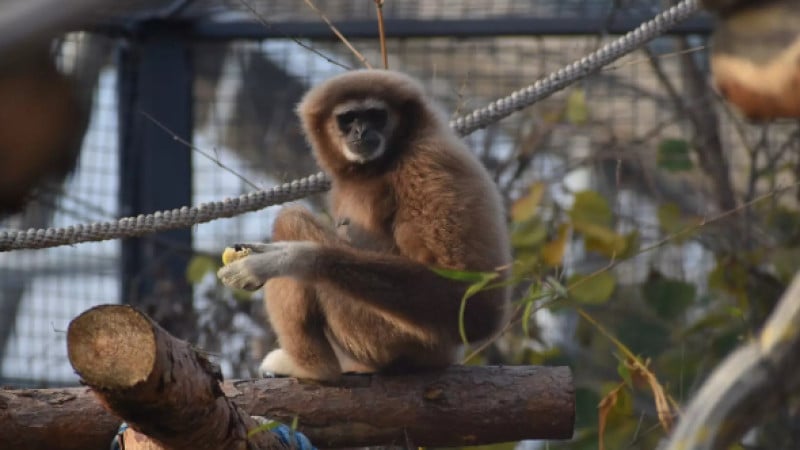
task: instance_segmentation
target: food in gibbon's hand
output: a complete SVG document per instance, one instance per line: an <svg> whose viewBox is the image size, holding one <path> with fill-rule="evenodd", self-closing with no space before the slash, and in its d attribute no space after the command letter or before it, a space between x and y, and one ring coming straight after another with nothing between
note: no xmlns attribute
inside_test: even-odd
<svg viewBox="0 0 800 450"><path fill-rule="evenodd" d="M251 253L251 249L239 246L234 247L226 247L223 252L221 256L222 261L224 265L229 264L235 260L243 258Z"/></svg>

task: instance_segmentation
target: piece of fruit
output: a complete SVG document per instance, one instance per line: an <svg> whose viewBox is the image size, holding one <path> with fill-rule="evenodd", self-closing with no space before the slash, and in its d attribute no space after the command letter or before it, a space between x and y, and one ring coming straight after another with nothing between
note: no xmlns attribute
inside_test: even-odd
<svg viewBox="0 0 800 450"><path fill-rule="evenodd" d="M224 265L230 264L232 262L236 260L247 256L251 253L251 249L239 246L233 247L226 247L222 254L222 261Z"/></svg>

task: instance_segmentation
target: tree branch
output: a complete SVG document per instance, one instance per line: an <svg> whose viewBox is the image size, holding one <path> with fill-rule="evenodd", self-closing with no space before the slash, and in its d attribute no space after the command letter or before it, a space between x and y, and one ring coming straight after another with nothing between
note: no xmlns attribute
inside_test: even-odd
<svg viewBox="0 0 800 450"><path fill-rule="evenodd" d="M200 416L215 417L207 409L224 409L233 404L247 413L289 423L298 417L298 427L317 447L353 447L386 444L433 446L458 446L533 439L564 439L572 436L575 412L574 390L569 367L477 367L455 366L445 370L398 376L348 376L333 386L287 378L218 383L213 368L186 343L170 337L170 344L157 345L163 332L141 313L129 307L116 305L93 308L72 322L68 335L69 355L76 369L93 387L44 390L0 390L0 447L51 450L107 448L121 420L103 410L103 403L132 425L153 438L181 440L201 431L208 440L216 438L219 424L234 424L237 431L252 426L239 416L231 416L231 421L215 419L209 424ZM168 368L155 378L153 367Z"/></svg>

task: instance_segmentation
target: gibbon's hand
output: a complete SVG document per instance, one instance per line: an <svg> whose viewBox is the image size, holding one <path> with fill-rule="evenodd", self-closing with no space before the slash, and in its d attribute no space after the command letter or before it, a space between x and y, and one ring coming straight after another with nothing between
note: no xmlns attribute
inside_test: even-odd
<svg viewBox="0 0 800 450"><path fill-rule="evenodd" d="M236 260L222 267L217 273L218 278L226 285L230 287L253 291L258 290L269 278L288 276L299 278L304 278L310 274L311 262L314 257L314 253L319 249L319 244L308 241L287 241L283 242L240 244L234 244L238 248L246 248L251 250L251 254Z"/></svg>

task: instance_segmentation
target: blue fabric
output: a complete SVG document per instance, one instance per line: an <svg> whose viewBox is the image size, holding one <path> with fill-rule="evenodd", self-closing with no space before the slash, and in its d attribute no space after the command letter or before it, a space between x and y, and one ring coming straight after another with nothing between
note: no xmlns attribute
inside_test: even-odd
<svg viewBox="0 0 800 450"><path fill-rule="evenodd" d="M290 427L284 424L280 424L271 430L284 445L300 450L317 450L311 443L309 439L301 433L294 430ZM123 422L120 426L116 435L113 439L109 450L122 450L120 442L121 435L126 431L128 427L127 423Z"/></svg>
<svg viewBox="0 0 800 450"><path fill-rule="evenodd" d="M110 450L122 450L120 440L122 434L126 431L128 427L127 423L123 422L119 427L117 433L112 440L111 447L110 445Z"/></svg>
<svg viewBox="0 0 800 450"><path fill-rule="evenodd" d="M288 426L284 424L281 424L271 430L279 439L284 444L298 450L317 450L311 443L309 439L301 433L292 429Z"/></svg>

